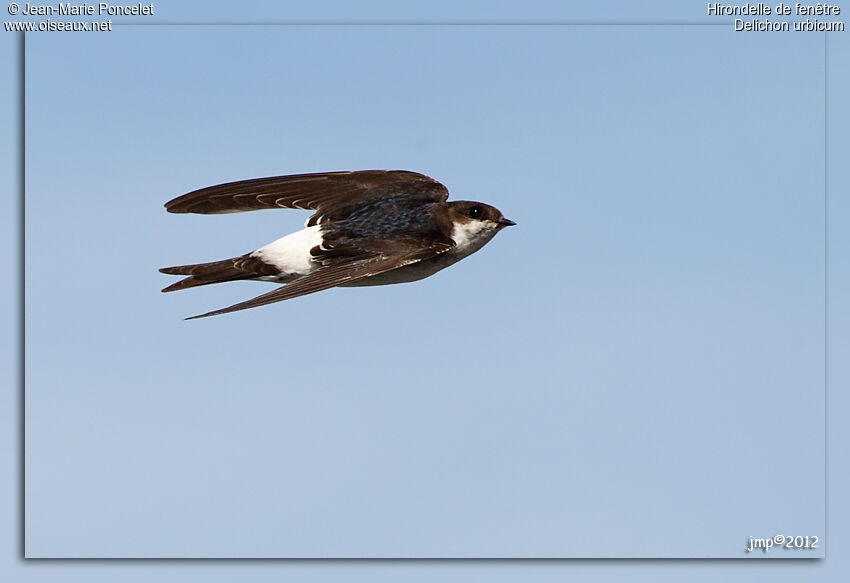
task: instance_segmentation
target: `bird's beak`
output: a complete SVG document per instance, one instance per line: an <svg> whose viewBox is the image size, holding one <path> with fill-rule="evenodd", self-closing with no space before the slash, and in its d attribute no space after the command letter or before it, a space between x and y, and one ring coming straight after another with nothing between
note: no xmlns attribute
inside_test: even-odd
<svg viewBox="0 0 850 583"><path fill-rule="evenodd" d="M499 221L499 225L503 227L514 226L518 223L511 220L504 218L503 218Z"/></svg>

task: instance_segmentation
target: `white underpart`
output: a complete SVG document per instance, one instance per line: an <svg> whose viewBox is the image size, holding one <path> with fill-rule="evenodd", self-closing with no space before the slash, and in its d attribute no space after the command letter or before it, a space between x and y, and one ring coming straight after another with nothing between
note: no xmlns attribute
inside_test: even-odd
<svg viewBox="0 0 850 583"><path fill-rule="evenodd" d="M295 274L304 275L309 273L319 266L311 260L310 250L322 244L321 227L317 225L303 229L276 240L255 251L250 255L278 268L284 274Z"/></svg>
<svg viewBox="0 0 850 583"><path fill-rule="evenodd" d="M401 267L395 270L346 284L344 286L361 286L382 285L415 281L429 276L449 266L479 250L499 231L498 224L491 221L480 221L475 220L465 223L455 223L451 234L456 246L448 251L430 259ZM311 260L310 250L323 244L321 227L317 225L303 229L272 242L254 251L251 255L277 268L281 271L281 276L265 276L256 278L281 283L291 281L294 277L309 274L320 266Z"/></svg>
<svg viewBox="0 0 850 583"><path fill-rule="evenodd" d="M473 253L486 244L498 231L498 225L491 221L480 221L475 220L462 224L454 223L452 237L455 243L455 247L432 258L401 267L392 271L370 277L348 284L344 286L361 286L384 285L416 281L430 276L437 272L450 266Z"/></svg>
<svg viewBox="0 0 850 583"><path fill-rule="evenodd" d="M455 223L453 227L452 238L456 245L454 253L462 257L468 256L481 248L495 235L498 230L498 225L491 221L484 221L475 220L465 223Z"/></svg>

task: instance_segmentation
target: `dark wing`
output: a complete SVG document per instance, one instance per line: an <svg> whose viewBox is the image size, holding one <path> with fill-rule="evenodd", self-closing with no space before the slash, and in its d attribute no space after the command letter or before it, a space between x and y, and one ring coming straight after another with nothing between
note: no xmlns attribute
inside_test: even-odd
<svg viewBox="0 0 850 583"><path fill-rule="evenodd" d="M334 253L329 254L324 266L315 271L273 291L225 308L186 318L188 320L223 314L265 305L317 292L383 273L434 257L450 249L452 245L436 243L428 247L389 254L384 253L355 257L336 258Z"/></svg>
<svg viewBox="0 0 850 583"><path fill-rule="evenodd" d="M343 218L365 202L385 197L402 196L417 198L423 202L445 202L449 192L441 183L427 176L414 172L399 170L366 170L355 171L292 175L239 181L203 188L171 200L164 205L169 212L182 213L216 214L278 208L291 208L317 211L306 224L311 226L327 220L337 220Z"/></svg>

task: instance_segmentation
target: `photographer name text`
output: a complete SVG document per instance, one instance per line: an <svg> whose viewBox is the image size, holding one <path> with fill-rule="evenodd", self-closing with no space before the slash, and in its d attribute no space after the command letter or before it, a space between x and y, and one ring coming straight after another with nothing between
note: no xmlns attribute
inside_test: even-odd
<svg viewBox="0 0 850 583"><path fill-rule="evenodd" d="M53 5L39 5L26 3L20 11L21 15L46 16L58 15L65 16L147 16L154 15L154 4L116 5L101 2L96 4L82 3L83 4L60 3Z"/></svg>

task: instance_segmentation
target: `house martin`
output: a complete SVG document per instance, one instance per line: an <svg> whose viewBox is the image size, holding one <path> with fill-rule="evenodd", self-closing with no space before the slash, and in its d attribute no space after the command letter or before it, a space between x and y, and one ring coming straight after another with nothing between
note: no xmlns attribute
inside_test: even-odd
<svg viewBox="0 0 850 583"><path fill-rule="evenodd" d="M162 268L161 273L187 276L162 290L167 292L220 282L251 279L286 284L272 291L241 303L188 318L195 319L266 305L335 287L382 285L415 281L429 276L476 252L505 227L515 225L496 208L480 202L462 201L446 202L449 194L445 186L430 177L414 172L398 170L367 170L293 175L245 180L199 189L167 202L164 207L171 213L219 214L265 209L288 208L313 210L303 229L285 236L244 255L219 261Z"/></svg>

